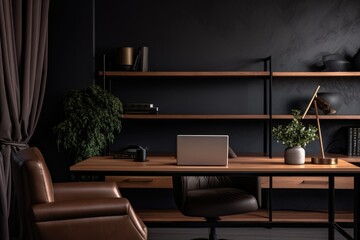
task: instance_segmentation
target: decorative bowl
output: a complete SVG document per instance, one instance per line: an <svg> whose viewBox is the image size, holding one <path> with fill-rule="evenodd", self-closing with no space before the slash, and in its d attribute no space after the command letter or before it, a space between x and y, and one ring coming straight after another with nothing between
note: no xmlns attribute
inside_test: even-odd
<svg viewBox="0 0 360 240"><path fill-rule="evenodd" d="M328 60L324 62L325 66L325 71L338 72L346 71L350 71L352 67L352 65L349 61L343 60Z"/></svg>
<svg viewBox="0 0 360 240"><path fill-rule="evenodd" d="M330 113L328 112L330 111L322 111L326 114L336 114L341 107L344 101L343 96L343 95L337 92L322 92L317 94L317 97L321 99L325 102L329 104L330 109L335 110Z"/></svg>

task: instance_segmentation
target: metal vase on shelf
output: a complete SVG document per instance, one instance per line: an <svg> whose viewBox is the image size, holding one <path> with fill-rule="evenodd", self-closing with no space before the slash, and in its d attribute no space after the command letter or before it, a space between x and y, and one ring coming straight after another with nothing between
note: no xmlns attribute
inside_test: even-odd
<svg viewBox="0 0 360 240"><path fill-rule="evenodd" d="M134 58L133 49L132 47L119 47L117 50L117 56L116 63L118 66L119 70L124 71L130 71L134 61L133 56Z"/></svg>

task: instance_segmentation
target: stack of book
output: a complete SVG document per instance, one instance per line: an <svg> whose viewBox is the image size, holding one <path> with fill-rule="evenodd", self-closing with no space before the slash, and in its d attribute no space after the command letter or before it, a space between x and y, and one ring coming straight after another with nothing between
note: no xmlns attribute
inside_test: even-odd
<svg viewBox="0 0 360 240"><path fill-rule="evenodd" d="M360 156L360 127L349 127L348 130L348 155L351 156Z"/></svg>
<svg viewBox="0 0 360 240"><path fill-rule="evenodd" d="M155 107L153 104L149 103L127 103L129 104L125 104L123 108L124 114L157 114L158 112L158 107Z"/></svg>

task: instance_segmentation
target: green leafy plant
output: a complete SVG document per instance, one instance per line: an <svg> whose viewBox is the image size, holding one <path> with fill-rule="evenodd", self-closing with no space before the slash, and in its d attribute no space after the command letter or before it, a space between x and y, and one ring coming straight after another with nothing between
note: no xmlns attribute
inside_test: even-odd
<svg viewBox="0 0 360 240"><path fill-rule="evenodd" d="M273 127L272 132L274 138L279 142L289 147L301 146L301 147L305 148L307 144L308 144L318 138L317 132L318 130L317 128L311 125L305 126L301 121L300 111L293 108L292 112L293 118L291 122L285 126L280 125L276 127Z"/></svg>
<svg viewBox="0 0 360 240"><path fill-rule="evenodd" d="M99 155L106 146L114 141L115 134L120 133L122 127L121 123L122 107L121 101L116 97L110 93L96 85L83 89L77 90L73 90L66 95L64 103L65 116L65 120L53 128L57 139L58 147L62 146L66 150L75 157L75 162L78 162L84 159L92 156Z"/></svg>

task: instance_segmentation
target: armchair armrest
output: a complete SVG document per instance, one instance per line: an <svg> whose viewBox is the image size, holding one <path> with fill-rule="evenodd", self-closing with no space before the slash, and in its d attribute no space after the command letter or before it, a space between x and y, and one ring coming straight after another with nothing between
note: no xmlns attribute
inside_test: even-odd
<svg viewBox="0 0 360 240"><path fill-rule="evenodd" d="M126 198L100 198L96 199L90 199L73 201L55 202L38 204L33 206L32 208L34 219L37 222L51 221L73 219L96 217L129 215L132 210L130 204Z"/></svg>
<svg viewBox="0 0 360 240"><path fill-rule="evenodd" d="M53 183L54 192L54 196L55 202L72 200L81 199L105 198L120 198L121 196L117 186L114 182L69 182L65 183Z"/></svg>
<svg viewBox="0 0 360 240"><path fill-rule="evenodd" d="M255 177L253 176L249 177L243 176L245 177L230 177L233 187L238 187L236 188L242 189L253 195L257 200L260 209L262 200L260 199L262 198L261 193L261 181L260 177Z"/></svg>
<svg viewBox="0 0 360 240"><path fill-rule="evenodd" d="M147 228L141 220L135 213L130 204L126 198L99 198L97 199L92 199L56 202L37 204L32 207L32 212L38 236L34 239L52 239L56 240L69 239L122 239L147 240Z"/></svg>

